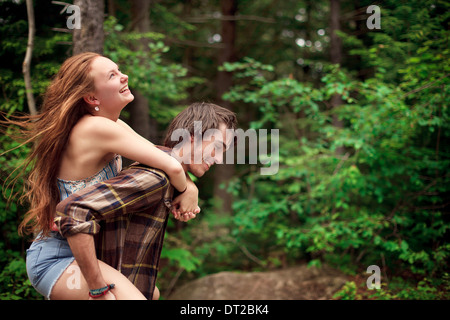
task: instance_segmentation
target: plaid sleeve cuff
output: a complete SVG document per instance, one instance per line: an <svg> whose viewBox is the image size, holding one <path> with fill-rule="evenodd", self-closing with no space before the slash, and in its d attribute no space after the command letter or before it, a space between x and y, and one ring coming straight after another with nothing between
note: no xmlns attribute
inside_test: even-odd
<svg viewBox="0 0 450 320"><path fill-rule="evenodd" d="M98 233L100 229L100 225L94 220L86 221L80 221L64 215L59 212L57 212L58 217L55 219L55 223L59 231L63 237L69 237L78 233L84 233L94 235Z"/></svg>

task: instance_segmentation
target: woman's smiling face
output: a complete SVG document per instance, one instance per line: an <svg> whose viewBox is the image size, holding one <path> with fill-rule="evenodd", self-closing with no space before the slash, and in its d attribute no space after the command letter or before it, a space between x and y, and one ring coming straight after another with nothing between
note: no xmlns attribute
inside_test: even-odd
<svg viewBox="0 0 450 320"><path fill-rule="evenodd" d="M98 57L92 62L91 69L91 75L93 76L95 85L95 91L93 95L98 102L98 104L102 111L114 114L121 111L127 104L133 101L134 97L128 87L128 76L120 72L118 66L114 62L107 58L103 57Z"/></svg>

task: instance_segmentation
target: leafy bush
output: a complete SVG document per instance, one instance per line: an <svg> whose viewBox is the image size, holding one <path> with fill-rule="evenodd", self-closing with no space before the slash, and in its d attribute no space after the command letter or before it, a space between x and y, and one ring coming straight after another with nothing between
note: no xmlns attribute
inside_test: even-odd
<svg viewBox="0 0 450 320"><path fill-rule="evenodd" d="M333 296L334 299L343 300L360 300L365 299L388 300L448 300L450 297L450 285L448 273L444 273L441 279L436 278L430 279L426 277L416 282L397 277L392 278L389 283L381 282L381 289L368 289L366 283L362 281L359 285L354 281L349 281L337 292Z"/></svg>
<svg viewBox="0 0 450 320"><path fill-rule="evenodd" d="M2 195L0 203L0 228L3 236L0 245L0 299L35 299L41 297L31 285L26 272L24 256L24 248L27 243L27 239L19 237L17 230L18 225L21 218L26 209L22 204L18 203L17 198L14 194L19 194L23 187L23 182L20 178L15 185L8 185L12 180L15 174L14 171L25 156L28 149L25 147L16 149L5 155L0 155L0 171L2 187ZM6 136L0 136L0 142L1 150L8 150L17 146L17 142L13 142Z"/></svg>
<svg viewBox="0 0 450 320"><path fill-rule="evenodd" d="M449 117L448 107L445 103L448 93L447 78L434 73L436 69L432 66L428 69L438 88L430 88L425 84L422 90L407 91L395 85L381 82L379 77L363 81L353 80L348 74L334 66L329 66L327 74L322 78L323 85L319 89L289 78L269 81L262 75L273 69L248 58L242 62L224 65L224 70L236 72L236 79L251 78L233 88L225 97L235 103L239 101L254 105L261 114L260 120L251 123L253 127L281 128L280 147L280 170L274 176L261 176L253 170L251 174L239 178L229 187L238 200L232 205L235 210L233 236L263 255L264 251L282 248L291 259L317 259L336 265L343 261L351 261L345 268L356 268L358 263L364 265L379 264L385 259L388 270L394 272L405 268L420 274L439 274L445 270L449 253L449 246L444 240L449 228L448 221L443 214L449 183L450 153L438 145L448 139ZM344 103L338 108L330 109L328 102L333 94L340 94ZM404 89L409 90L408 82L418 82L406 65ZM343 126L334 126L336 117Z"/></svg>

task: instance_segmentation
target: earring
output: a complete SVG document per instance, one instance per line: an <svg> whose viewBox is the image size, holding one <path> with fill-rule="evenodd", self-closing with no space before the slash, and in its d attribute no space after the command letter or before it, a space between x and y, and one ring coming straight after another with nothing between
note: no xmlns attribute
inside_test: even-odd
<svg viewBox="0 0 450 320"><path fill-rule="evenodd" d="M100 110L99 107L99 106L97 106L93 109L96 109L94 110L98 112Z"/></svg>

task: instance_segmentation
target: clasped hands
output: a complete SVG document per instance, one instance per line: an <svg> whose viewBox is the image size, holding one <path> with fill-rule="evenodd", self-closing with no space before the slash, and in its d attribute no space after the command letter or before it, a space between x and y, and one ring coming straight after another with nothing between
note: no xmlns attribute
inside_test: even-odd
<svg viewBox="0 0 450 320"><path fill-rule="evenodd" d="M186 191L185 191L174 199L171 204L171 211L174 215L175 219L186 222L192 219L196 218L196 214L197 214L201 211L198 205L198 190L194 183L191 181L188 182Z"/></svg>

